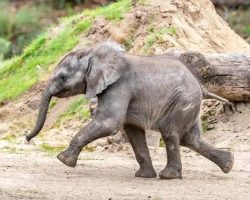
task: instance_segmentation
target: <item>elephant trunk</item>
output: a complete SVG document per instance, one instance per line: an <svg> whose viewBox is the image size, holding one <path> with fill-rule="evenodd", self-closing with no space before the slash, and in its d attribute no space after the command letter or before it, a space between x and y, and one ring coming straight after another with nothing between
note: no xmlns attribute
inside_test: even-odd
<svg viewBox="0 0 250 200"><path fill-rule="evenodd" d="M39 112L35 128L33 130L29 135L26 135L26 139L28 142L34 137L38 135L38 134L41 130L42 129L46 119L47 112L49 108L50 101L52 96L48 91L48 89L46 89L43 95L40 105Z"/></svg>

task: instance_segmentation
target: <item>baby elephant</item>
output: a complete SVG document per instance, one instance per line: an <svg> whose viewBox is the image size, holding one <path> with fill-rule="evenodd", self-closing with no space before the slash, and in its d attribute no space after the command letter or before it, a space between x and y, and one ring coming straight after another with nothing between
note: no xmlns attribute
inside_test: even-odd
<svg viewBox="0 0 250 200"><path fill-rule="evenodd" d="M200 84L194 76L182 62L175 58L155 56L136 56L125 53L119 45L113 42L104 42L95 47L85 50L81 50L68 54L58 65L44 92L42 99L36 126L31 134L26 136L28 142L39 133L42 128L45 121L51 97L67 97L79 94L85 94L88 99L98 97L98 106L96 112L92 121L75 135L67 149L58 155L58 159L65 164L71 167L76 167L78 157L83 147L89 143L99 138L115 134L122 128L126 133L135 153L136 159L141 166L134 176L140 177L153 178L157 176L152 164L145 137L145 129L152 129L160 132L166 145L167 157L167 163L165 168L159 174L159 178L166 179L182 178L182 167L180 153L180 145L188 147L199 153L209 159L221 168L223 172L228 173L231 169L233 165L233 154L216 148L203 141L200 137L201 130L199 114L202 98L202 90Z"/></svg>

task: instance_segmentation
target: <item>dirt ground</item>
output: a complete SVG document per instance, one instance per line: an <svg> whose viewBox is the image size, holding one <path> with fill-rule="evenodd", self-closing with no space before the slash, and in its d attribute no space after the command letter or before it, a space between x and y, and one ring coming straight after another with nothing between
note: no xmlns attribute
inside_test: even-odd
<svg viewBox="0 0 250 200"><path fill-rule="evenodd" d="M47 156L41 153L24 153L16 154L0 153L0 199L66 199L152 199L218 199L250 199L250 151L243 152L239 151L235 152L235 164L231 173L227 174L223 174L218 167L204 158L186 149L182 150L183 172L183 180L160 180L159 178L149 179L137 178L133 176L138 167L130 148L129 150L116 153L102 152L82 152L77 168L70 168L63 165L53 156ZM151 152L155 169L159 172L164 166L166 162L164 148L151 148Z"/></svg>
<svg viewBox="0 0 250 200"><path fill-rule="evenodd" d="M56 158L56 153L48 154L38 149L36 144L27 145L21 142L17 145L15 152L0 152L0 199L50 199L92 199L96 200L103 199L180 199L235 199L246 200L250 199L250 128L249 124L250 108L249 104L240 104L237 109L242 112L240 113L218 115L218 121L214 129L203 134L203 137L220 148L229 150L234 152L235 160L234 167L229 174L223 174L217 166L205 158L186 148L182 148L183 180L161 180L158 178L151 179L135 178L134 174L138 167L131 148L129 144L124 144L122 151L114 151L111 146L107 149L99 147L96 151L92 152L82 151L76 168L70 168L60 163ZM165 148L161 147L150 147L151 155L155 169L158 173L166 164ZM38 137L35 142L39 141Z"/></svg>
<svg viewBox="0 0 250 200"><path fill-rule="evenodd" d="M221 114L217 115L217 122L214 129L204 133L202 137L214 144L220 148L234 152L235 160L234 166L232 170L229 174L225 174L214 164L205 158L186 148L182 148L183 180L161 180L158 178L151 179L135 178L134 173L139 168L131 148L129 144L123 145L123 149L118 151L113 149L110 145L108 149L99 146L94 152L82 151L76 168L70 168L65 166L56 159L56 153L42 151L39 145L43 143L55 142L58 144L68 144L71 137L75 132L69 129L65 129L58 134L52 131L34 139L34 143L28 145L24 143L24 136L18 136L14 139L5 140L7 139L0 140L0 199L9 200L13 199L17 200L24 199L46 199L50 200L65 199L92 199L96 200L103 199L143 199L215 199L235 199L246 200L250 199L250 127L249 123L250 113L250 104L239 104L237 107L241 113L237 112L233 114ZM162 147L150 147L151 155L155 169L159 173L164 167L166 163L165 149ZM4 131L4 122L0 127Z"/></svg>

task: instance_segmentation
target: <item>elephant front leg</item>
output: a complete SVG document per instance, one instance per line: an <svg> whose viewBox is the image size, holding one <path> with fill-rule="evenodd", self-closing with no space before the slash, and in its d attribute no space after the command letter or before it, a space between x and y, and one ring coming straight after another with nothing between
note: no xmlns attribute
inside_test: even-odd
<svg viewBox="0 0 250 200"><path fill-rule="evenodd" d="M167 154L167 164L165 168L159 173L159 177L162 179L181 179L182 177L182 167L180 153L179 139L176 133L168 137L166 137L163 133L162 135L163 139L166 146Z"/></svg>
<svg viewBox="0 0 250 200"><path fill-rule="evenodd" d="M87 145L89 143L99 138L107 136L114 133L118 131L119 129L118 125L116 121L108 120L100 121L94 120L96 121L93 121L84 128L79 132L77 133L70 143L69 147L64 151L59 154L58 154L57 158L63 163L68 166L72 167L76 167L78 157L83 147Z"/></svg>
<svg viewBox="0 0 250 200"><path fill-rule="evenodd" d="M150 178L155 178L157 175L153 167L149 152L147 145L145 136L145 132L144 130L134 126L126 124L124 127L124 131L125 131L128 138L131 144L135 154L137 160L140 166L139 170L135 173L136 178L137 177Z"/></svg>

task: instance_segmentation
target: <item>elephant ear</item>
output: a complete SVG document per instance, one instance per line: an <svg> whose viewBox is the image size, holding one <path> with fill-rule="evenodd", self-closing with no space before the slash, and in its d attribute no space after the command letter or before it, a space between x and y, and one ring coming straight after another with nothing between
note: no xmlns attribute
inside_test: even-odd
<svg viewBox="0 0 250 200"><path fill-rule="evenodd" d="M86 70L86 81L87 85L86 96L89 99L93 98L97 95L101 93L110 85L116 82L121 76L124 71L126 66L125 62L125 58L123 56L123 51L124 51L120 46L119 44L112 42L105 42L96 47L93 51L92 55L89 57L88 66Z"/></svg>

